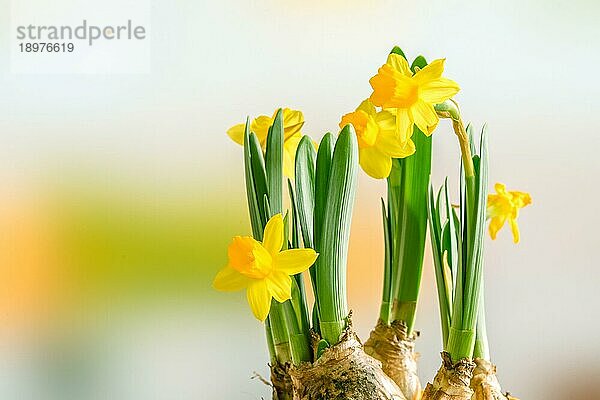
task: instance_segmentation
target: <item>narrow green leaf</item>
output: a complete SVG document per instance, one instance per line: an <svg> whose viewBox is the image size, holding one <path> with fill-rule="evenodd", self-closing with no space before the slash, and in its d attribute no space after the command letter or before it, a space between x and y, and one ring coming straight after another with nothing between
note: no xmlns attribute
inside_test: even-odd
<svg viewBox="0 0 600 400"><path fill-rule="evenodd" d="M283 148L284 134L282 110L281 108L277 112L267 138L266 155L266 173L268 186L269 200L272 214L269 217L277 213L282 213L283 203Z"/></svg>
<svg viewBox="0 0 600 400"><path fill-rule="evenodd" d="M304 136L299 143L296 154L295 165L295 183L297 199L298 213L302 235L305 247L314 248L314 239L313 232L315 197L315 151L312 141L309 136Z"/></svg>
<svg viewBox="0 0 600 400"><path fill-rule="evenodd" d="M319 243L321 236L322 224L323 224L325 208L327 202L329 179L330 172L335 142L333 135L328 132L322 139L320 143L317 155L315 181L315 191L314 228L314 243Z"/></svg>
<svg viewBox="0 0 600 400"><path fill-rule="evenodd" d="M430 184L427 204L431 243L433 254L434 268L440 315L440 320L442 332L443 345L445 349L447 343L451 321L451 313L449 304L447 302L448 297L447 286L445 283L443 269L443 255L441 233L441 225L439 209L437 209L432 185Z"/></svg>
<svg viewBox="0 0 600 400"><path fill-rule="evenodd" d="M260 143L255 133L250 134L250 142L251 168L257 200L268 196L268 189L263 155ZM261 229L265 226L270 216L261 203L259 202Z"/></svg>
<svg viewBox="0 0 600 400"><path fill-rule="evenodd" d="M358 147L356 135L352 126L347 124L342 130L337 140L334 150L330 169L327 200L321 235L317 250L320 255L317 261L317 290L319 297L319 312L321 332L322 337L330 343L337 343L345 327L348 310L346 290L346 277L348 246L352 213L354 204L358 166ZM317 168L317 177L319 172Z"/></svg>
<svg viewBox="0 0 600 400"><path fill-rule="evenodd" d="M384 256L384 277L382 295L382 302L380 312L380 319L387 324L390 324L390 317L392 298L392 266L391 259L392 255L391 232L390 222L388 218L389 213L384 202L383 198L381 198L381 203L382 219L384 235L384 247L385 251Z"/></svg>
<svg viewBox="0 0 600 400"><path fill-rule="evenodd" d="M253 234L253 235L256 240L262 240L263 230L263 225L261 219L261 207L259 207L259 198L256 192L254 178L252 169L251 142L251 134L249 129L250 123L249 119L247 119L245 127L244 138L244 158L245 178L248 206Z"/></svg>

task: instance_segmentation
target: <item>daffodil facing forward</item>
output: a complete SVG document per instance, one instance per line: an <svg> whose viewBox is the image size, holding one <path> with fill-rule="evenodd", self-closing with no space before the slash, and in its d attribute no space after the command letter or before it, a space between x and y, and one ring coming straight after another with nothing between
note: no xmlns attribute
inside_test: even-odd
<svg viewBox="0 0 600 400"><path fill-rule="evenodd" d="M284 108L283 113L284 139L284 174L289 177L294 177L294 166L295 154L299 143L302 137L300 131L304 123L304 118L301 111ZM251 123L250 130L255 133L264 151L266 143L269 128L273 123L277 110L272 117L262 115L254 119ZM241 123L231 127L227 132L230 138L240 145L243 145L244 137L245 124Z"/></svg>
<svg viewBox="0 0 600 400"><path fill-rule="evenodd" d="M444 68L444 59L437 59L413 74L406 59L401 55L393 53L388 56L387 61L370 80L373 91L370 98L372 103L385 109L394 109L396 114L396 132L401 141L406 141L412 134L414 124L423 132L428 135L432 133L439 120L435 110L434 105L449 99L457 93L460 89L457 83L442 76Z"/></svg>
<svg viewBox="0 0 600 400"><path fill-rule="evenodd" d="M489 194L487 201L487 216L491 219L489 227L490 237L495 240L498 232L504 225L508 218L511 227L514 243L518 243L520 239L520 235L517 220L520 209L532 203L530 194L518 191L507 191L505 185L501 183L495 183L496 194Z"/></svg>
<svg viewBox="0 0 600 400"><path fill-rule="evenodd" d="M235 236L228 249L228 265L219 272L212 283L214 288L221 291L235 291L247 289L247 299L255 317L261 321L265 320L269 313L272 297L279 302L284 302L291 298L292 275L300 273L308 269L315 261L318 255L313 249L296 249L282 250L284 242L284 224L281 214L276 214L270 219L265 227L262 243L250 237Z"/></svg>
<svg viewBox="0 0 600 400"><path fill-rule="evenodd" d="M373 104L368 100L364 100L354 112L344 115L339 124L341 128L348 124L352 124L357 134L359 149L359 162L364 171L370 176L377 179L388 178L392 165L392 158L403 158L415 153L415 145L410 138L403 142L395 133L395 116L387 111L377 112Z"/></svg>

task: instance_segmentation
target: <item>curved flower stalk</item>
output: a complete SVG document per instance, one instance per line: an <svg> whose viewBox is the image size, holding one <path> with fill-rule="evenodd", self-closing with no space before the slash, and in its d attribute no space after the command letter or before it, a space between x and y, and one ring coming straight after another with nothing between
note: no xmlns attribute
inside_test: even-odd
<svg viewBox="0 0 600 400"><path fill-rule="evenodd" d="M479 154L472 155L476 151L470 125L465 130L455 107L451 116L459 141L467 140L460 146L463 153L463 174L461 182L461 199L458 214L450 203L447 181L436 197L431 188L429 198L429 219L444 348L442 365L433 382L427 385L422 399L506 400L514 399L507 394L503 394L497 378L495 366L491 364L485 322L483 279L483 233L485 229L485 210L489 213L490 207L515 215L511 207L500 207L499 202L507 202L506 198L499 198L495 195L486 196L487 180L487 150L485 128L481 135L481 146ZM518 198L531 200L528 194L519 192ZM507 195L501 189L499 195ZM444 110L442 116L448 116ZM504 187L497 184L497 189Z"/></svg>
<svg viewBox="0 0 600 400"><path fill-rule="evenodd" d="M315 297L313 316L314 339L313 344L315 359L312 363L304 363L290 368L295 400L340 400L344 399L365 400L406 400L398 386L382 371L380 363L365 353L352 328L346 296L346 265L351 219L355 194L359 152L357 136L351 125L345 125L336 141L330 133L325 134L315 158L313 145L308 138L303 138L299 147L296 162L296 196L304 244L313 244L320 255L311 272Z"/></svg>
<svg viewBox="0 0 600 400"><path fill-rule="evenodd" d="M475 154L475 148L470 130L457 132L459 140L468 140L467 144L461 143L461 150L469 150L463 157L460 204L458 216L451 206L446 185L445 198L446 222L442 225L440 200L442 191L435 199L431 189L429 199L429 219L434 259L444 346L443 363L432 383L428 384L424 392L423 399L471 399L473 392L470 387L470 383L475 365L473 361L476 341L476 329L482 291L483 245L487 191L488 161L486 131L482 130L479 154Z"/></svg>

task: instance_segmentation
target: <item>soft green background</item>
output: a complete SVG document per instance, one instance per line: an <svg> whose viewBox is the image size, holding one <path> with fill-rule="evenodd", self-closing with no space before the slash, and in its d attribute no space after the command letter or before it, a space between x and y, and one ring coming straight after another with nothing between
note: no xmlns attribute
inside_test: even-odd
<svg viewBox="0 0 600 400"><path fill-rule="evenodd" d="M250 378L254 371L267 374L263 328L250 316L243 294L214 293L209 280L224 263L230 236L249 233L242 179L241 148L225 137L226 128L250 115L271 114L278 105L301 109L307 119L304 132L318 138L327 130L335 130L341 116L370 94L368 81L394 44L402 46L410 57L422 52L428 59L447 57L446 74L461 84L459 99L466 119L490 125L491 179L532 193L534 204L521 212L522 243L514 247L506 230L495 243L488 240L486 254L486 301L491 349L503 387L523 399L589 399L599 396L594 382L600 357L599 324L593 313L600 307L596 254L599 219L596 209L600 113L596 110L600 94L599 66L600 7L596 1L551 2L545 1L464 2L448 1L305 1L151 2L152 73L141 75L17 75L9 73L9 2L0 1L0 165L0 255L2 320L0 339L0 399L256 399L269 396L267 387ZM353 232L349 278L350 300L360 335L365 339L376 318L380 288L382 249L378 199L385 185L361 174ZM428 254L418 323L422 382L430 380L439 365L440 337L431 261ZM447 174L456 183L458 154L454 138L446 125L435 132L434 180L439 185Z"/></svg>

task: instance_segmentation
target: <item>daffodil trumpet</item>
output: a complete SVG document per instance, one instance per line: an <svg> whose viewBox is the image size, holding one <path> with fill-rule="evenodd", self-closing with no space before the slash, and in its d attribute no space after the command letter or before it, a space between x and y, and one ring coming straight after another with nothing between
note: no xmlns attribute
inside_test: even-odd
<svg viewBox="0 0 600 400"><path fill-rule="evenodd" d="M361 150L361 165L366 173L375 178L387 178L387 204L382 198L382 214L385 246L384 277L379 319L365 344L365 351L382 362L384 371L397 383L407 398L413 399L421 395L421 387L417 372L417 355L415 351L415 340L419 334L414 329L423 265L427 224L427 204L429 176L431 172L432 134L439 122L435 109L436 104L450 99L459 89L458 85L449 79L442 77L444 60L436 60L429 64L423 56L417 56L410 66L403 51L396 46L388 57L387 61L370 81L373 91L369 99L362 103L355 112L344 116L341 121L359 122L357 133ZM377 144L387 135L399 142L398 147L406 150L402 153L389 151L395 147L378 148ZM383 107L380 112L375 112L375 106ZM396 143L386 138L385 143Z"/></svg>
<svg viewBox="0 0 600 400"><path fill-rule="evenodd" d="M334 400L339 399L374 400L406 400L398 386L382 371L380 363L365 353L360 342L352 328L346 296L346 275L348 244L356 184L359 153L357 135L351 125L345 125L336 141L331 133L326 134L322 140L316 155L311 141L306 137L301 140L296 158L296 199L304 245L311 242L320 255L311 272L315 297L315 306L313 311L314 347L315 361L292 366L289 371L293 384L294 400Z"/></svg>

